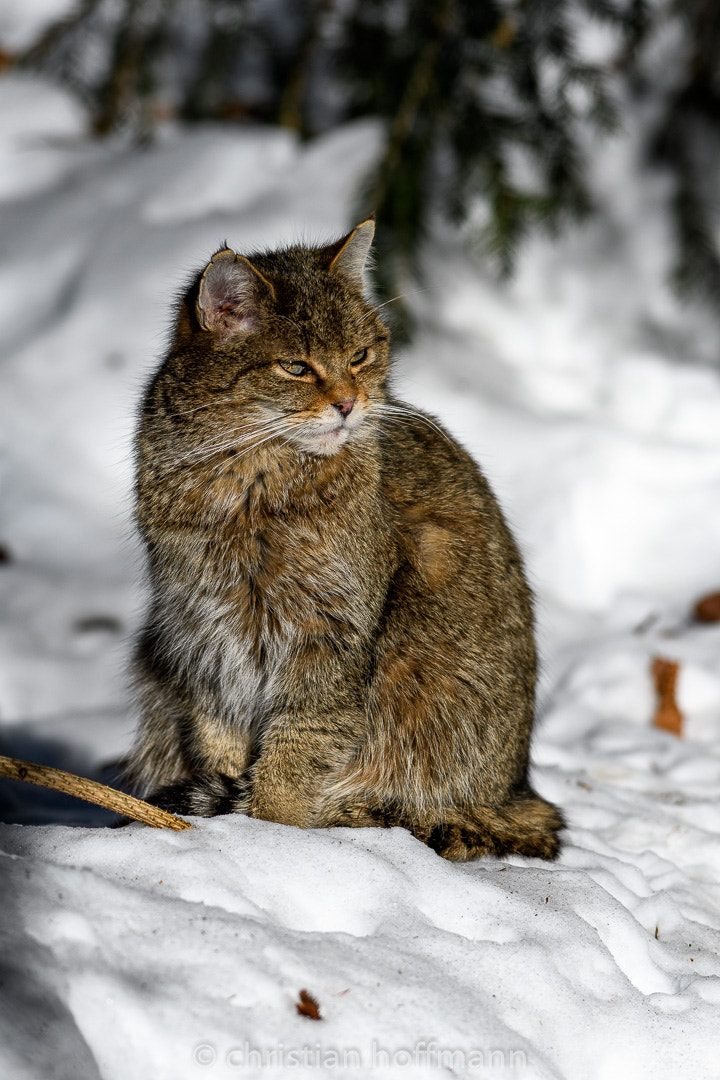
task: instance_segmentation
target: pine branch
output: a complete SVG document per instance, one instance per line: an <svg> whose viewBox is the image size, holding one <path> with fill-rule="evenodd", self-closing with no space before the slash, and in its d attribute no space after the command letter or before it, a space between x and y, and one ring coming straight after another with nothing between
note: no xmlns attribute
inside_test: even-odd
<svg viewBox="0 0 720 1080"><path fill-rule="evenodd" d="M193 828L192 824L168 812L118 790L92 780L54 768L10 757L0 756L0 775L62 792L89 802L156 828L168 828L177 831Z"/></svg>
<svg viewBox="0 0 720 1080"><path fill-rule="evenodd" d="M278 112L278 122L280 126L296 132L302 132L304 127L303 120L303 108L312 66L326 19L334 8L335 0L317 0L308 21L303 39L299 46L296 62L288 78L281 96Z"/></svg>
<svg viewBox="0 0 720 1080"><path fill-rule="evenodd" d="M377 182L371 198L374 208L379 214L402 158L403 152L411 136L421 109L432 87L434 72L446 32L452 18L455 0L443 0L434 20L433 33L425 42L412 69L405 90L394 117L391 127L385 154L379 168Z"/></svg>
<svg viewBox="0 0 720 1080"><path fill-rule="evenodd" d="M117 26L112 52L111 64L105 80L97 94L97 107L93 123L94 132L98 135L106 135L118 126L124 114L129 111L136 100L142 52L142 41L138 20L142 12L141 0L127 0L127 8L124 16Z"/></svg>
<svg viewBox="0 0 720 1080"><path fill-rule="evenodd" d="M235 98L233 81L236 70L243 63L243 48L261 52L257 26L247 11L247 0L233 0L232 9L220 3L207 4L209 12L206 34L195 55L194 75L192 61L187 69L190 77L187 81L180 80L182 95L180 114L184 119L193 121L210 119L237 120L243 113L243 105Z"/></svg>
<svg viewBox="0 0 720 1080"><path fill-rule="evenodd" d="M53 23L44 31L39 40L30 46L21 58L21 62L31 65L40 64L53 52L58 45L62 45L72 33L89 20L100 6L102 0L83 0L77 8Z"/></svg>

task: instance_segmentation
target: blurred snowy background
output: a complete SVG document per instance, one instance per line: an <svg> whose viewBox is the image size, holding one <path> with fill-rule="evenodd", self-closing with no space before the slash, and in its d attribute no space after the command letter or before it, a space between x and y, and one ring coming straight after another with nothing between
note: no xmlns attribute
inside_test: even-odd
<svg viewBox="0 0 720 1080"><path fill-rule="evenodd" d="M694 618L695 601L720 589L720 313L713 197L720 159L712 117L720 30L712 4L482 4L487 33L469 4L120 3L0 0L0 751L97 775L127 749L134 722L124 669L142 607L142 562L131 523L132 439L138 396L164 349L173 295L222 240L241 250L337 236L353 224L373 194L379 201L380 287L399 292L397 374L400 395L440 416L481 462L518 534L537 596L542 670L534 778L539 791L563 807L571 827L558 865L514 858L453 867L399 830L307 832L239 818L209 821L191 835L63 827L104 821L96 811L6 781L0 785L4 821L0 834L3 883L0 1074L12 1077L378 1076L512 1076L567 1078L715 1078L720 993L720 624ZM657 729L652 664L657 657L675 662L682 737ZM350 92L341 79L349 39L374 86ZM481 43L474 83L444 39ZM294 1002L304 986L320 1000L322 1024L297 1015ZM456 126L428 125L433 110L450 99L460 111ZM467 80L488 97L477 117L462 112ZM568 180L552 169L571 150L579 156ZM362 29L371 20L396 35L392 46ZM515 146L512 108L531 118ZM534 72L548 84L528 90L521 75ZM557 42L550 32L558 20L573 32ZM403 185L420 177L423 202Z"/></svg>

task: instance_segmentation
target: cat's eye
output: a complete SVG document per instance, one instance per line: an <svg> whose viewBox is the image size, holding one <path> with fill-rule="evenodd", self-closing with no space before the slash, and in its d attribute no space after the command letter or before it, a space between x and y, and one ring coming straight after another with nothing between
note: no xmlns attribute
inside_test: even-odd
<svg viewBox="0 0 720 1080"><path fill-rule="evenodd" d="M350 364L351 367L358 366L364 362L368 357L370 351L366 348L359 350L351 357Z"/></svg>
<svg viewBox="0 0 720 1080"><path fill-rule="evenodd" d="M276 362L280 367L291 375L300 377L309 373L313 370L305 362L278 359Z"/></svg>

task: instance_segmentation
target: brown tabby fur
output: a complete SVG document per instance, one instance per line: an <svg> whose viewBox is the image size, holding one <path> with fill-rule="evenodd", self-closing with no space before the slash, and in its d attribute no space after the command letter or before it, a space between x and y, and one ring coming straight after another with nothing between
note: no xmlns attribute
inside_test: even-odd
<svg viewBox="0 0 720 1080"><path fill-rule="evenodd" d="M536 669L530 596L518 552L487 483L467 453L429 416L399 403L388 390L389 333L363 294L362 272L374 227L367 221L337 243L321 249L296 248L246 257L219 251L182 298L172 350L147 390L138 438L137 518L149 555L152 602L134 665L143 715L129 770L132 782L170 810L207 814L236 811L298 827L402 825L450 860L512 852L552 859L557 853L561 814L529 788L527 776Z"/></svg>

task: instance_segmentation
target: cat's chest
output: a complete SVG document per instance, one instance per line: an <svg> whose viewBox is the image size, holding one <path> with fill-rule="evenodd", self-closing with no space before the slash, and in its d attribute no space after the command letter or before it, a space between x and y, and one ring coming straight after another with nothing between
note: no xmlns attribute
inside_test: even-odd
<svg viewBox="0 0 720 1080"><path fill-rule="evenodd" d="M295 498L273 499L261 477L238 505L236 513L224 524L215 549L224 551L224 566L217 566L219 591L232 612L238 628L251 637L313 636L326 633L329 626L344 622L362 626L372 619L377 600L379 566L374 541L379 532L373 505L349 492L334 492L332 497L323 497L315 491L298 491Z"/></svg>

